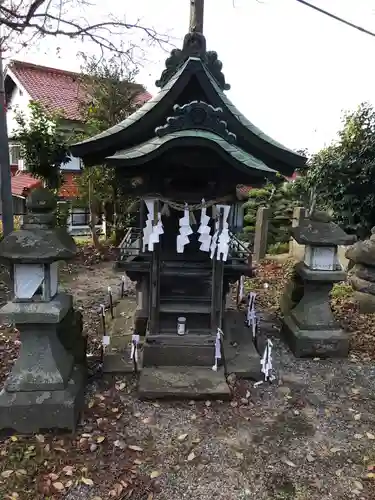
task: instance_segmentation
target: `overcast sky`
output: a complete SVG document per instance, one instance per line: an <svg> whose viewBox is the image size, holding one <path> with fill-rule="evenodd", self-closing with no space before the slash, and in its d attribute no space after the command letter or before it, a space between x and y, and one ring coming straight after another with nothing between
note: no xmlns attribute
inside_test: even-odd
<svg viewBox="0 0 375 500"><path fill-rule="evenodd" d="M359 103L367 100L375 103L375 70L374 66L375 38L345 26L292 0L206 0L204 30L209 50L216 50L223 64L223 69L231 89L228 93L230 98L249 120L277 140L292 148L306 148L315 151L333 139L340 124L342 109L354 109ZM138 17L145 26L153 26L161 33L168 33L173 43L179 46L188 28L190 0L99 0L103 6L89 14L97 19L102 16L104 7L118 16L126 12L128 21L135 21ZM64 69L79 70L79 62L76 56L77 51L85 49L91 51L92 47L60 40L48 40L33 49L18 53L17 58ZM375 3L370 0L309 0L315 4L375 32ZM147 61L139 76L140 82L145 84L151 93L157 92L154 83L163 68L166 55L160 48L145 47ZM61 46L60 57L56 57L56 46Z"/></svg>

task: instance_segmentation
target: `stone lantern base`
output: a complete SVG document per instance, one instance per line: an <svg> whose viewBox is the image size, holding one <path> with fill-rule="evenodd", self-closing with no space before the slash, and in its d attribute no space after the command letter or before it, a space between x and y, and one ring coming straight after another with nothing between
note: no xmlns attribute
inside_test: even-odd
<svg viewBox="0 0 375 500"><path fill-rule="evenodd" d="M29 303L10 302L3 307L0 314L2 318L12 318L20 332L21 348L19 356L0 393L0 429L13 429L21 433L33 433L49 429L61 429L74 431L84 402L86 378L86 343L82 335L82 321L81 314L74 311L72 305L72 296L62 293L49 302Z"/></svg>
<svg viewBox="0 0 375 500"><path fill-rule="evenodd" d="M345 277L345 273L341 271L312 271L301 263L296 265L295 286L290 286L288 296L281 299L281 305L283 316L283 326L282 331L290 348L296 357L347 357L349 348L349 337L340 327L335 320L329 302L329 295L334 282L342 281ZM301 287L301 280L304 285Z"/></svg>
<svg viewBox="0 0 375 500"><path fill-rule="evenodd" d="M50 391L45 390L35 391L9 392L4 388L0 393L0 429L12 429L19 433L25 434L29 434L47 430L68 430L73 432L76 427L83 404L85 389L86 378L83 370L78 367L74 367L66 389Z"/></svg>

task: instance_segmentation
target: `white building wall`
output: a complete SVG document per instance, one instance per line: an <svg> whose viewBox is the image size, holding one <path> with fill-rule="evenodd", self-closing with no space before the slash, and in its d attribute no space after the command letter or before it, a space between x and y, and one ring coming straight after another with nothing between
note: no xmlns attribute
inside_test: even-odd
<svg viewBox="0 0 375 500"><path fill-rule="evenodd" d="M8 135L11 140L14 131L18 128L15 118L18 111L24 113L27 118L30 116L30 110L28 106L30 102L30 98L26 92L21 90L17 87L15 87L12 94L10 101L8 104L7 115L7 123Z"/></svg>

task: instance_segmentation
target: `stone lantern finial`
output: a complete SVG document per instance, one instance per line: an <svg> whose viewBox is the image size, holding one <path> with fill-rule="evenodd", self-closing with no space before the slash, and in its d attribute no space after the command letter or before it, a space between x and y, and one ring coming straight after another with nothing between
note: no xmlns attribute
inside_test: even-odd
<svg viewBox="0 0 375 500"><path fill-rule="evenodd" d="M27 212L24 218L24 226L33 225L31 226L53 227L56 223L56 219L57 201L55 196L47 188L38 188L31 192L26 201L26 208Z"/></svg>

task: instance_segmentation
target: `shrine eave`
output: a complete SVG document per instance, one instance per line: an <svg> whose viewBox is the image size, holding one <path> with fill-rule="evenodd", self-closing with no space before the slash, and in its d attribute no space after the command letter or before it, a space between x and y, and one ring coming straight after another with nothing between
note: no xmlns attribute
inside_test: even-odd
<svg viewBox="0 0 375 500"><path fill-rule="evenodd" d="M217 153L226 161L236 168L247 174L269 178L277 175L277 171L270 168L261 161L240 148L236 144L231 144L221 137L211 132L202 130L184 130L165 135L161 137L155 137L138 146L117 152L116 154L106 158L106 163L112 166L122 167L138 165L143 165L153 160L172 148L181 147L200 147L209 148Z"/></svg>
<svg viewBox="0 0 375 500"><path fill-rule="evenodd" d="M188 75L185 73L185 69L189 64L188 60L182 66L161 90L151 99L136 111L120 123L94 136L72 145L70 148L71 153L76 157L83 157L115 147L119 144L126 145L132 142L132 138L140 135L139 133L144 127L146 119L150 128L155 129L165 117L165 110L169 108L171 103L175 101L185 86L189 79Z"/></svg>
<svg viewBox="0 0 375 500"><path fill-rule="evenodd" d="M238 110L221 89L202 60L197 57L190 57L175 73L155 96L138 110L119 124L91 138L71 146L72 155L83 158L88 163L96 164L91 160L99 157L102 159L112 154L120 148L132 147L147 140L154 135L154 130L163 124L171 112L171 106L176 103L194 75L205 95L207 103L223 110L223 119L227 122L228 130L237 136L240 147L250 154L254 154L265 163L273 167L275 166L282 175L291 176L296 168L302 168L306 162L306 158L287 148L271 138L254 125Z"/></svg>

